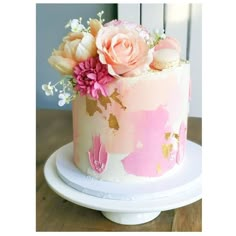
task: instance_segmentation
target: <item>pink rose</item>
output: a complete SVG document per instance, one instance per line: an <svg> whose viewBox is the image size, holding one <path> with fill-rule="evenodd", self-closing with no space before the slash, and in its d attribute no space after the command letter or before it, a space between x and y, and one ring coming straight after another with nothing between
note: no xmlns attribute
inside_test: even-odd
<svg viewBox="0 0 236 236"><path fill-rule="evenodd" d="M88 33L76 32L72 32L67 35L67 36L63 38L63 41L59 47L58 50L54 50L52 54L49 58L48 60L49 64L62 74L67 75L72 75L73 73L73 69L78 62L84 61L91 57L93 57L97 55L97 51L95 42L95 38L92 34Z"/></svg>
<svg viewBox="0 0 236 236"><path fill-rule="evenodd" d="M139 74L147 68L152 61L153 56L144 38L141 36L139 31L134 28L136 27L131 27L127 24L121 24L118 22L114 22L118 24L111 24L107 26L100 29L97 35L96 44L98 51L100 61L104 64L108 64L108 70L111 75L134 76Z"/></svg>
<svg viewBox="0 0 236 236"><path fill-rule="evenodd" d="M137 25L136 23L120 20L113 20L109 22L104 25L104 26L108 27L106 26L122 26L122 25L126 27L128 29L132 29L136 30L143 39L148 40L150 37L149 33L146 28L141 25Z"/></svg>

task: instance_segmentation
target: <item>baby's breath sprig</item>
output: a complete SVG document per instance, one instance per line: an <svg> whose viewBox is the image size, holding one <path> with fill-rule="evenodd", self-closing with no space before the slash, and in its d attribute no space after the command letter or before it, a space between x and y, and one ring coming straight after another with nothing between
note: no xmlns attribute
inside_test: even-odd
<svg viewBox="0 0 236 236"><path fill-rule="evenodd" d="M69 28L70 27L72 32L90 32L90 21L93 19L89 18L87 21L88 27L86 28L82 23L82 17L77 18L79 19L74 19L69 21L65 26L65 28ZM102 12L98 12L97 14L99 22L102 24L105 22L105 19L102 18L102 16L104 13L104 11L100 11Z"/></svg>
<svg viewBox="0 0 236 236"><path fill-rule="evenodd" d="M82 24L82 17L79 17L79 24Z"/></svg>
<svg viewBox="0 0 236 236"><path fill-rule="evenodd" d="M88 26L89 25L91 20L93 19L91 18L90 17L87 21Z"/></svg>
<svg viewBox="0 0 236 236"><path fill-rule="evenodd" d="M160 42L158 41L165 39L166 37L165 32L164 34L164 29L160 31L157 29L158 30L154 30L152 34L150 35L150 39L148 43L149 43L149 47L152 48Z"/></svg>
<svg viewBox="0 0 236 236"><path fill-rule="evenodd" d="M82 32L87 31L87 30L82 23L82 17L79 17L79 19L74 19L69 21L65 26L65 28L67 28L71 27L71 31L74 32Z"/></svg>
<svg viewBox="0 0 236 236"><path fill-rule="evenodd" d="M99 11L97 15L99 18L100 23L104 23L105 19L102 18L102 16L104 13L103 9L100 13Z"/></svg>
<svg viewBox="0 0 236 236"><path fill-rule="evenodd" d="M63 77L62 78L62 79L56 83L55 84L51 84L51 82L50 82L47 84L42 85L42 88L47 96L53 96L55 91L55 93L57 93L59 88L56 86L60 86L59 85L62 87L59 91L59 99L60 99L58 103L59 106L64 106L62 105L68 104L73 100L74 100L77 94L77 92L73 90L74 84L74 80L73 76L67 75ZM72 82L73 80L73 84Z"/></svg>

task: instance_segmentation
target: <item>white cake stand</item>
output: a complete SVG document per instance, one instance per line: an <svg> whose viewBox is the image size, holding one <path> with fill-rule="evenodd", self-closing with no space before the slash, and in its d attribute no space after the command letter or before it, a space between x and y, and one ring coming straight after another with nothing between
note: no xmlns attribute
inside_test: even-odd
<svg viewBox="0 0 236 236"><path fill-rule="evenodd" d="M72 172L70 162L71 149L72 145L71 143L64 146L59 149L52 154L47 161L44 168L44 175L49 186L60 196L67 200L84 207L101 211L104 216L110 220L117 223L127 225L133 225L145 223L154 219L163 211L173 209L187 205L201 199L201 146L187 140L187 147L185 160L179 169L166 177L159 180L160 188L154 187L159 185L155 181L147 184L143 191L136 191L138 184L130 185L132 194L131 196L127 190L127 186L124 188L128 197L124 198L125 194L119 195L116 194L122 192L122 186L116 191L118 186L116 182L112 188L112 183L105 182L89 178L82 175L71 175ZM65 165L60 161L67 161L66 168L59 168ZM80 184L76 183L76 178L81 178ZM98 188L93 188L93 186L98 186Z"/></svg>

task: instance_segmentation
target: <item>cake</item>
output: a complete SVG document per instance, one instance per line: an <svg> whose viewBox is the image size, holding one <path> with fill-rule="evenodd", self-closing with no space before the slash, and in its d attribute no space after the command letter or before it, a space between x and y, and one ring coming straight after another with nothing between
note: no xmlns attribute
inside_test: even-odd
<svg viewBox="0 0 236 236"><path fill-rule="evenodd" d="M61 73L62 77L60 83L43 85L43 89L48 96L58 92L57 86L61 84L62 88L59 92L59 106L72 102L73 123L73 143L74 163L83 174L105 181L127 183L151 181L164 176L180 166L183 160L186 146L187 122L189 108L190 74L190 64L186 61L180 59L180 45L174 38L168 37L162 32L150 33L142 26L124 21L114 20L103 25L102 12L100 12L97 19L88 20L89 27L87 28L81 23L82 19L73 19L66 25L72 29L64 38L58 50L54 50L49 59L50 64Z"/></svg>

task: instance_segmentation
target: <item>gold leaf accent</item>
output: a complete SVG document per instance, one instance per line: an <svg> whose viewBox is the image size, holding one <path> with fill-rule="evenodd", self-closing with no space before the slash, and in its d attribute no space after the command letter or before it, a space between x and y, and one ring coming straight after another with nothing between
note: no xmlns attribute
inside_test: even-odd
<svg viewBox="0 0 236 236"><path fill-rule="evenodd" d="M109 124L109 127L114 129L117 130L119 129L119 126L116 116L112 114L111 113L108 120Z"/></svg>
<svg viewBox="0 0 236 236"><path fill-rule="evenodd" d="M173 148L173 144L163 144L162 147L162 152L164 157L167 158L169 157L170 153L171 152Z"/></svg>
<svg viewBox="0 0 236 236"><path fill-rule="evenodd" d="M160 174L162 170L161 167L161 166L158 162L156 169L157 167L157 171L159 175Z"/></svg>
<svg viewBox="0 0 236 236"><path fill-rule="evenodd" d="M100 95L99 97L99 101L102 106L106 109L107 109L107 103L108 105L110 103L111 105L111 101L109 97L107 96Z"/></svg>
<svg viewBox="0 0 236 236"><path fill-rule="evenodd" d="M176 132L174 135L177 140L179 140L179 136Z"/></svg>
<svg viewBox="0 0 236 236"><path fill-rule="evenodd" d="M165 134L165 139L168 140L171 134L170 132L166 133Z"/></svg>
<svg viewBox="0 0 236 236"><path fill-rule="evenodd" d="M87 96L86 99L86 110L89 115L89 116L93 116L95 112L103 113L102 112L102 111L100 107L98 107L97 100L93 100L88 98Z"/></svg>
<svg viewBox="0 0 236 236"><path fill-rule="evenodd" d="M168 132L166 133L165 134L165 139L168 140L170 138L171 134L172 133ZM173 133L172 136L174 136L178 141L179 139L179 135L177 133Z"/></svg>
<svg viewBox="0 0 236 236"><path fill-rule="evenodd" d="M110 96L110 98L111 98L120 105L122 109L126 110L127 107L123 105L121 101L117 96L119 96L120 95L117 90L116 88L114 91Z"/></svg>

